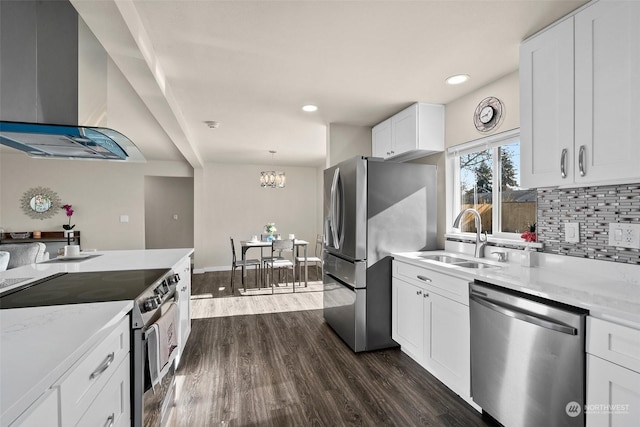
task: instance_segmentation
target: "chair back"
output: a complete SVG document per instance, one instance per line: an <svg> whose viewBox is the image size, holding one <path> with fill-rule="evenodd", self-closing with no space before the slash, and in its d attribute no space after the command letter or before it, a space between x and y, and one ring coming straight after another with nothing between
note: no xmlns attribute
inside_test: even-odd
<svg viewBox="0 0 640 427"><path fill-rule="evenodd" d="M284 239L282 240L273 240L272 243L272 255L276 252L281 253L284 251L293 251L294 245L294 240L288 239Z"/></svg>
<svg viewBox="0 0 640 427"><path fill-rule="evenodd" d="M322 234L318 234L316 240L315 251L315 255L318 256L322 253L322 249L324 241L323 236Z"/></svg>
<svg viewBox="0 0 640 427"><path fill-rule="evenodd" d="M230 237L230 241L232 254L232 267L235 267L236 263L236 258L235 247L233 238Z"/></svg>

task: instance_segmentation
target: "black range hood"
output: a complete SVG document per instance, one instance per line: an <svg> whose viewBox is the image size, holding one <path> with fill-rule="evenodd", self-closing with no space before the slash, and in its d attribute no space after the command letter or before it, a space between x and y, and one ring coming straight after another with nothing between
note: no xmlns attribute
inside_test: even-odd
<svg viewBox="0 0 640 427"><path fill-rule="evenodd" d="M123 134L107 127L107 53L69 1L55 0L23 0L19 1L0 1L0 85L2 92L0 99L0 144L24 152L31 157L46 158L70 158L127 161L145 161L139 149Z"/></svg>

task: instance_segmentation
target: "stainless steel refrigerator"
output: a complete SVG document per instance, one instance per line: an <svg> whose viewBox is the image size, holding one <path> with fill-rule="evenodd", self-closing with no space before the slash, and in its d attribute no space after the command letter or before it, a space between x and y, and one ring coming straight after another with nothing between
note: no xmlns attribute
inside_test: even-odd
<svg viewBox="0 0 640 427"><path fill-rule="evenodd" d="M340 163L324 171L324 233L323 268L323 311L325 320L354 352L365 351L397 346L391 337L391 253L437 249L436 236L436 166L422 164L385 162L380 159L357 157Z"/></svg>

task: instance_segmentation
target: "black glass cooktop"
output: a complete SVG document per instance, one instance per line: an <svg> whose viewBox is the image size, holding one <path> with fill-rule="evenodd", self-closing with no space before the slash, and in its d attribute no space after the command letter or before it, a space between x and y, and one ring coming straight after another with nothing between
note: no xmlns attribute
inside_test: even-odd
<svg viewBox="0 0 640 427"><path fill-rule="evenodd" d="M83 303L129 300L134 300L168 273L169 269L146 269L144 270L132 270L103 272L63 273L46 278L0 294L0 309L46 306Z"/></svg>

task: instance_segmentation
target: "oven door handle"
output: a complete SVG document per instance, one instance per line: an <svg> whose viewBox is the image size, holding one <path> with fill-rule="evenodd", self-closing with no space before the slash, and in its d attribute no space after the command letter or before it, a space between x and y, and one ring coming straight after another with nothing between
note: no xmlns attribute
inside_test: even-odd
<svg viewBox="0 0 640 427"><path fill-rule="evenodd" d="M544 328L571 335L577 335L578 333L577 329L573 327L547 319L540 318L524 311L519 310L515 307L502 305L495 301L486 299L475 294L471 293L469 299L483 306L506 316L527 322Z"/></svg>

